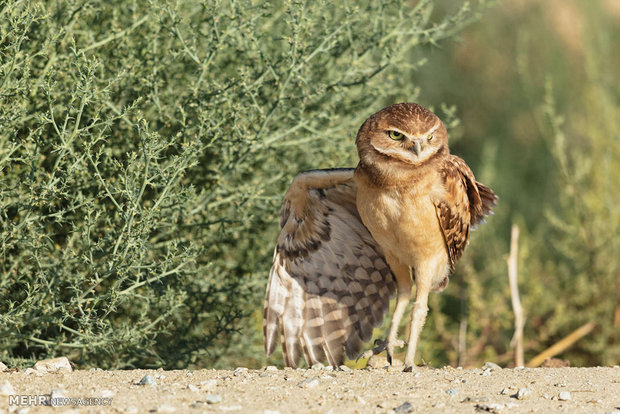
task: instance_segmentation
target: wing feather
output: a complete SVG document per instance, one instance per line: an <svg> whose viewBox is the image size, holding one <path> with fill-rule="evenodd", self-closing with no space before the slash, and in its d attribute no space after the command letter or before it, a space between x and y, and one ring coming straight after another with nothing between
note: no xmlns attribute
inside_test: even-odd
<svg viewBox="0 0 620 414"><path fill-rule="evenodd" d="M450 271L454 271L455 264L460 258L469 240L470 231L476 224L483 223L486 215L492 214L492 209L497 203L497 197L489 187L477 182L471 170L462 159L451 154L444 162L441 170L441 174L446 192L443 198L435 201L436 211L446 244L450 260Z"/></svg>
<svg viewBox="0 0 620 414"><path fill-rule="evenodd" d="M389 307L389 301L395 292L395 280L380 248L361 221L355 204L356 188L353 178L353 169L311 171L297 176L285 196L281 213L281 231L275 251L265 299L264 320L265 351L268 357L274 352L280 338L286 365L296 367L302 351L308 366L327 360L332 366L343 364L345 354L350 358L357 357L363 341L368 341L372 335L373 328L380 324Z"/></svg>

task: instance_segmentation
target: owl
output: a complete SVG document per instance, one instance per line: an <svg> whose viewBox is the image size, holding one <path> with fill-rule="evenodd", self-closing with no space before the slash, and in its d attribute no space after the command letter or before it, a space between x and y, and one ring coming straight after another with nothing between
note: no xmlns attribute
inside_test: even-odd
<svg viewBox="0 0 620 414"><path fill-rule="evenodd" d="M395 347L402 347L406 343L398 338L398 328L415 287L415 301L412 307L404 370L413 371L417 343L427 315L428 293L444 289L469 240L470 230L490 214L498 199L491 189L477 181L467 164L449 151L447 131L442 121L429 110L415 103L400 103L387 107L369 117L359 129L356 140L359 162L356 168L341 168L303 172L295 177L284 197L280 219L281 231L277 241L267 287L264 308L265 353L270 356L281 340L284 362L287 366L296 367L302 354L309 366L326 361L333 366L340 366L348 358L358 357L364 343L371 339L374 327L379 325L388 311L390 299L397 297L387 337L374 348L360 355L366 357L385 351L391 365Z"/></svg>

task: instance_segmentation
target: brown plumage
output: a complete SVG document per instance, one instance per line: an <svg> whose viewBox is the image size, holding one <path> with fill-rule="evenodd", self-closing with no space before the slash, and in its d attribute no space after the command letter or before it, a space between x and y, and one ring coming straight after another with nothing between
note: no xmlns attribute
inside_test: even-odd
<svg viewBox="0 0 620 414"><path fill-rule="evenodd" d="M497 199L491 189L478 182L464 160L450 154L445 126L433 113L417 104L403 103L390 106L371 116L360 128L356 142L360 159L357 168L309 171L296 176L284 198L280 220L281 229L268 282L264 313L265 350L269 357L281 338L285 365L296 366L302 352L308 365L324 361L336 366L343 362L345 353L349 358L357 357L363 343L371 338L373 328L380 324L393 296L398 295L387 339L364 357L386 349L390 361L395 347L404 345L397 338L398 328L415 282L416 298L411 317L411 326L405 362L406 370L413 367L417 341L426 317L428 293L432 290L440 291L447 286L448 278L469 240L470 229L490 213Z"/></svg>

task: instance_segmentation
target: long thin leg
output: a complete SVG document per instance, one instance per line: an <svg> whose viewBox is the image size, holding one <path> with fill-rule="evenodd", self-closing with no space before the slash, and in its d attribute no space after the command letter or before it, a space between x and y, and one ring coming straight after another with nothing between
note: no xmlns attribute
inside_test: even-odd
<svg viewBox="0 0 620 414"><path fill-rule="evenodd" d="M408 346L405 359L405 370L408 371L412 370L415 365L414 362L418 339L425 322L428 310L428 296L430 292L430 283L424 278L418 278L416 281L416 300L412 309L410 331Z"/></svg>
<svg viewBox="0 0 620 414"><path fill-rule="evenodd" d="M397 284L397 300L395 309L392 318L386 342L387 356L388 361L391 366L393 352L396 345L400 346L405 345L401 342L397 341L398 328L410 299L412 287L412 280L409 267L400 263L396 258L386 257L387 261L395 276Z"/></svg>

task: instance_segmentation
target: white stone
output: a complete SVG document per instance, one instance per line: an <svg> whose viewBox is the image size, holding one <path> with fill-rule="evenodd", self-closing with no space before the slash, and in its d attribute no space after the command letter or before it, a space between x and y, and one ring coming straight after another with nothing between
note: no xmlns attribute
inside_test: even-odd
<svg viewBox="0 0 620 414"><path fill-rule="evenodd" d="M316 378L311 378L304 380L297 384L301 388L313 388L319 385L319 380Z"/></svg>
<svg viewBox="0 0 620 414"><path fill-rule="evenodd" d="M49 359L43 360L36 362L33 368L38 371L47 372L72 372L72 368L68 358L64 357Z"/></svg>
<svg viewBox="0 0 620 414"><path fill-rule="evenodd" d="M4 382L0 384L0 395L4 395L6 396L15 394L15 391L13 387L9 382L10 381L4 381Z"/></svg>
<svg viewBox="0 0 620 414"><path fill-rule="evenodd" d="M209 404L216 404L221 402L223 400L222 399L221 395L217 394L206 394L205 397L205 401Z"/></svg>
<svg viewBox="0 0 620 414"><path fill-rule="evenodd" d="M516 398L519 400L524 400L530 398L532 394L532 391L527 388L522 388L517 391Z"/></svg>
<svg viewBox="0 0 620 414"><path fill-rule="evenodd" d="M571 396L570 392L566 391L563 391L559 393L558 399L561 401L566 401L571 400Z"/></svg>
<svg viewBox="0 0 620 414"><path fill-rule="evenodd" d="M159 407L158 406L157 412L160 413L172 413L177 411L177 410L174 406L166 404L164 404Z"/></svg>

